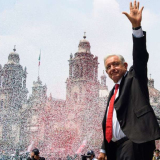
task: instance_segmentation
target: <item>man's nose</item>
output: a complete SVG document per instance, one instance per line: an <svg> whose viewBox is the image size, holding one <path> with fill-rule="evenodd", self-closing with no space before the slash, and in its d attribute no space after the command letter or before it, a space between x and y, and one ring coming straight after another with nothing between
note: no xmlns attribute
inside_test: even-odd
<svg viewBox="0 0 160 160"><path fill-rule="evenodd" d="M113 65L111 65L111 70L115 69L115 66Z"/></svg>

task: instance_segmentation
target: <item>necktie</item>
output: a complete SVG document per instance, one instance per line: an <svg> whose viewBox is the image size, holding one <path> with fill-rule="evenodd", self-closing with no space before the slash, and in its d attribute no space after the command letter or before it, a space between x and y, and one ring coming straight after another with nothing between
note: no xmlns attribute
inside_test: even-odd
<svg viewBox="0 0 160 160"><path fill-rule="evenodd" d="M112 137L112 121L113 113L114 103L117 91L118 91L119 85L120 84L116 84L115 87L115 91L113 95L110 100L109 109L107 118L106 123L106 139L108 142L109 143L111 141Z"/></svg>

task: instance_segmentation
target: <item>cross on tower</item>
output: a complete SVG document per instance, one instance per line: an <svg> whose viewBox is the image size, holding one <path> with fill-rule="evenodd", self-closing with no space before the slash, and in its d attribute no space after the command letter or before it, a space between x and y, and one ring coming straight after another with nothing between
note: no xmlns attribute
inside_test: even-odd
<svg viewBox="0 0 160 160"><path fill-rule="evenodd" d="M16 45L14 45L14 48L13 50L15 53L16 49Z"/></svg>
<svg viewBox="0 0 160 160"><path fill-rule="evenodd" d="M84 35L83 37L85 40L86 36L86 32L84 32Z"/></svg>

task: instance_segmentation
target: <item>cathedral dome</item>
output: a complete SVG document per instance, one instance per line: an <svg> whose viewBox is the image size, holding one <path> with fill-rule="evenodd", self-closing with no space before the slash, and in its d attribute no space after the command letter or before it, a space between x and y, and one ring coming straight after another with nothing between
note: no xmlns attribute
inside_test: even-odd
<svg viewBox="0 0 160 160"><path fill-rule="evenodd" d="M19 54L15 52L11 52L8 57L8 64L19 64L19 59L20 61Z"/></svg>
<svg viewBox="0 0 160 160"><path fill-rule="evenodd" d="M88 40L86 40L86 36L84 34L83 38L85 39L81 40L80 41L78 48L78 52L80 53L83 52L87 53L85 52L90 53L90 48L91 48L90 44Z"/></svg>

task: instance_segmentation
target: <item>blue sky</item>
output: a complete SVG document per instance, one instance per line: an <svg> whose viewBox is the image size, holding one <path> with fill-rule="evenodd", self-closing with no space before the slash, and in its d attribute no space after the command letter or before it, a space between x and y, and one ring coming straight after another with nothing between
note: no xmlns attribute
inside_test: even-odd
<svg viewBox="0 0 160 160"><path fill-rule="evenodd" d="M84 31L86 31L87 38L91 45L91 53L99 57L99 78L103 72L103 58L110 53L123 54L130 67L132 63L132 35L131 24L125 16L121 14L123 10L129 12L129 0L51 0L10 0L4 1L4 0L0 2L0 64L3 65L7 62L8 54L13 51L13 46L16 45L20 58L20 63L23 67L27 66L27 87L29 90L29 94L31 94L31 89L33 81L37 80L38 68L38 59L41 48L41 60L40 77L44 84L46 83L48 90L48 95L51 91L53 97L65 99L65 82L68 76L68 61L70 53L76 53L78 50L78 45L83 36ZM159 41L160 33L159 29L160 27L160 12L159 10L160 2L155 0L151 1L142 0L139 4L144 6L142 25L142 28L147 31L147 42L148 52L150 53L150 57L148 65L148 74L151 74L155 81L155 88L160 89L159 77L160 67L159 61L160 47L160 39ZM107 84L111 89L113 84L107 77Z"/></svg>

